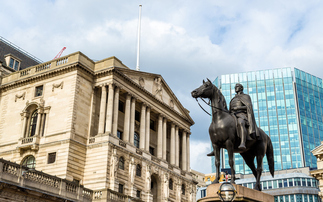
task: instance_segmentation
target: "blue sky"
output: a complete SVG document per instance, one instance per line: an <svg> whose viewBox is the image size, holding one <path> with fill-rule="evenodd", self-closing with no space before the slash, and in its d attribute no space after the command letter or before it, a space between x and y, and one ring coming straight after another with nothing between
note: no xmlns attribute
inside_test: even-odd
<svg viewBox="0 0 323 202"><path fill-rule="evenodd" d="M305 0L270 1L230 0L226 1L206 0L202 1L182 0L175 1L169 0L157 1L145 0L111 1L95 0L91 1L79 0L58 0L54 1L18 0L12 1L0 0L0 4L3 9L0 13L0 20L1 24L0 35L15 44L44 61L52 60L63 47L67 47L63 55L78 51L82 52L92 59L98 60L113 56L117 57L130 68L135 69L136 63L136 45L139 4L142 4L142 24L140 69L143 71L161 74L182 103L189 111L196 124L191 129L191 168L206 173L211 172L211 160L205 155L210 151L210 147L208 132L209 116L201 110L194 99L190 97L190 92L201 84L203 79L208 78L214 80L218 75L265 69L284 67L296 67L319 77L323 78L322 66L323 62L323 1Z"/></svg>

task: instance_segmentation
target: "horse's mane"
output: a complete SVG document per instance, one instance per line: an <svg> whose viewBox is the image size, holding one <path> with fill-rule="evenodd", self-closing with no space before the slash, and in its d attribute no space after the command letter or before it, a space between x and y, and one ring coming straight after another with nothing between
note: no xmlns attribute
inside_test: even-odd
<svg viewBox="0 0 323 202"><path fill-rule="evenodd" d="M216 87L216 90L219 96L218 97L218 102L222 104L225 109L228 110L227 105L225 98L219 89Z"/></svg>

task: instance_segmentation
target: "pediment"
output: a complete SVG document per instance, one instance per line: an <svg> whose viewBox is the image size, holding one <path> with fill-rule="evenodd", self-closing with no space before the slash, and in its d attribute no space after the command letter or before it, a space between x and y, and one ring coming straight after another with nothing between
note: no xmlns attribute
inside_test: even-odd
<svg viewBox="0 0 323 202"><path fill-rule="evenodd" d="M155 74L139 71L127 69L115 68L120 72L121 72L139 86L147 91L158 100L162 102L180 114L193 122L193 121L189 115L189 111L188 110L184 108L175 95L169 87L161 75L157 74Z"/></svg>
<svg viewBox="0 0 323 202"><path fill-rule="evenodd" d="M323 142L320 142L322 143L311 151L312 152L314 156L320 156L318 155L322 156L323 154Z"/></svg>

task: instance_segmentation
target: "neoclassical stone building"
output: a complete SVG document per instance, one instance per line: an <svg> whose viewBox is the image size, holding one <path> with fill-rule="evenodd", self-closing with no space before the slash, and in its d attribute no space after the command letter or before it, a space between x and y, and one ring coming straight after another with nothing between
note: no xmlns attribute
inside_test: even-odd
<svg viewBox="0 0 323 202"><path fill-rule="evenodd" d="M110 198L115 197L119 198L130 197L139 201L195 201L195 182L190 171L190 126L194 124L187 109L183 107L163 78L159 75L130 69L114 56L100 61L95 62L80 52L77 52L66 56L3 76L0 80L0 157L43 172L78 183L94 191L94 201L106 201Z"/></svg>

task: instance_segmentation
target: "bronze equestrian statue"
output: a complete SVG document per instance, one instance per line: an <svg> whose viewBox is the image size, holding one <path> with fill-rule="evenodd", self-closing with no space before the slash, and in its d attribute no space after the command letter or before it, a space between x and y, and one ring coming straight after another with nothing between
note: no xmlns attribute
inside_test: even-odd
<svg viewBox="0 0 323 202"><path fill-rule="evenodd" d="M227 108L227 105L224 97L218 88L208 79L207 79L206 83L203 79L203 85L191 92L192 98L209 98L211 102L212 116L212 121L209 129L209 133L212 144L213 150L208 156L215 156L216 176L215 180L211 183L218 183L220 178L220 149L223 148L227 149L229 160L229 164L231 168L231 183L235 183L234 157L233 153L240 153L244 160L251 170L256 179L256 183L254 189L261 191L260 179L263 168L263 158L266 154L270 172L274 178L274 158L272 142L267 134L261 129L256 126L251 100L249 95L243 93L243 87L240 83L235 86L236 96L230 101L230 112ZM257 163L257 170L254 163L254 162L255 156Z"/></svg>

